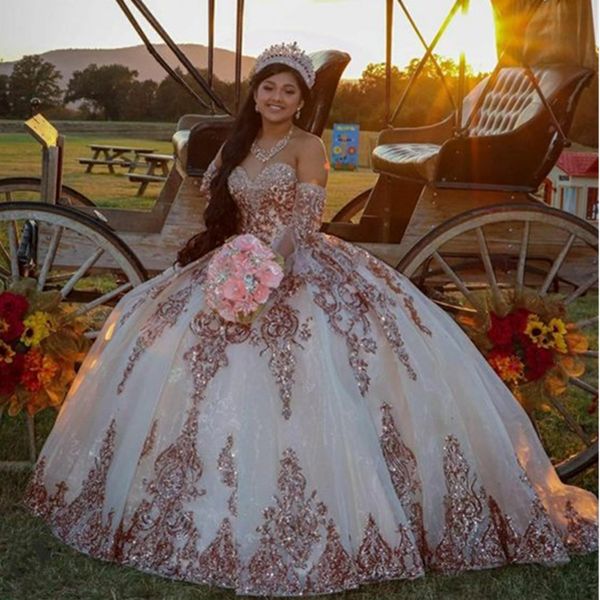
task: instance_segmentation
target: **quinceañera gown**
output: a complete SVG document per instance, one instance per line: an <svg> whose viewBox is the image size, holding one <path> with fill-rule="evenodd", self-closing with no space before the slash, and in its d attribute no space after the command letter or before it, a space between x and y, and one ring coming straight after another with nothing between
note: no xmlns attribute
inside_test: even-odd
<svg viewBox="0 0 600 600"><path fill-rule="evenodd" d="M295 170L289 164L270 162L253 181L241 166L230 174L229 188L241 211L242 229L270 243L290 226L296 243L288 273L265 309L251 324L227 323L206 307L203 292L209 255L182 268L177 267L134 289L118 304L85 361L41 455L25 499L30 509L45 519L58 537L84 553L168 577L234 588L240 594L302 595L332 592L378 580L420 577L427 569L451 573L515 563L563 564L571 552L587 552L596 547L597 500L591 493L561 484L522 409L458 326L402 276L358 247L318 232L325 195L323 187L298 182ZM214 169L211 165L204 180L204 190Z"/></svg>

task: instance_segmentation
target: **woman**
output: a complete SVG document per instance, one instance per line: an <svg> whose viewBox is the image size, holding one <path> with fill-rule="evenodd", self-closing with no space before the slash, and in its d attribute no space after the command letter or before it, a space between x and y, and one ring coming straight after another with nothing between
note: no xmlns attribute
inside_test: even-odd
<svg viewBox="0 0 600 600"><path fill-rule="evenodd" d="M25 500L32 510L46 519L57 536L83 552L168 577L234 588L244 594L302 595L336 591L374 580L420 577L427 569L451 573L530 561L553 566L568 561L568 552L587 552L596 547L596 498L586 491L560 484L523 410L453 320L423 296L406 279L359 248L318 232L325 197L326 157L321 140L292 125L315 79L311 61L295 44L271 47L258 58L248 98L231 136L207 171L203 185L210 199L205 215L207 231L191 239L179 254L179 266L130 292L117 306L83 366L43 450ZM251 324L227 323L205 306L204 287L211 251L238 232L253 233L286 256L286 275L265 309Z"/></svg>

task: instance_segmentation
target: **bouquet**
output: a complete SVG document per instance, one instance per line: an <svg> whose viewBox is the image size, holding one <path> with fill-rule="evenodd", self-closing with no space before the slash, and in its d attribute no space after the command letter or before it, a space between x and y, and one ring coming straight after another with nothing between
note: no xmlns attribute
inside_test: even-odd
<svg viewBox="0 0 600 600"><path fill-rule="evenodd" d="M232 238L219 249L209 263L207 273L206 298L208 306L214 310L224 319L232 322L249 323L257 316L266 303L272 290L278 287L283 277L283 259L268 246L251 234L244 234Z"/></svg>
<svg viewBox="0 0 600 600"><path fill-rule="evenodd" d="M76 315L73 309L63 301L59 291L38 292L35 280L23 279L0 294L0 407L8 407L8 414L14 416L24 409L31 415L49 406L57 408L62 404L75 374L76 368L89 348L90 342L83 334L88 327L87 319Z"/></svg>
<svg viewBox="0 0 600 600"><path fill-rule="evenodd" d="M548 394L555 399L566 392L569 377L582 377L586 366L579 356L588 350L588 338L566 316L566 309L560 297L554 296L541 297L532 291L526 291L520 296L505 294L501 302L494 302L489 295L483 297L481 304L485 309L476 316L459 316L458 321L495 371L518 399L527 409L545 407Z"/></svg>

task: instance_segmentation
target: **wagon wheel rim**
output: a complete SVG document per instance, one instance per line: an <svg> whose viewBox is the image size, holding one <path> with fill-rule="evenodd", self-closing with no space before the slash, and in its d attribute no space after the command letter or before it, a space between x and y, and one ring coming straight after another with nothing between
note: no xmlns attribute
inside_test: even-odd
<svg viewBox="0 0 600 600"><path fill-rule="evenodd" d="M360 193L335 213L330 222L343 222L350 223L365 207L372 192L372 188L368 188Z"/></svg>
<svg viewBox="0 0 600 600"><path fill-rule="evenodd" d="M40 199L41 191L41 179L34 177L11 177L0 179L0 203L20 201L36 201ZM62 206L69 206L75 208L82 206L95 206L95 203L80 192L68 186L62 185L58 204ZM21 198L21 194L27 194L26 198Z"/></svg>
<svg viewBox="0 0 600 600"><path fill-rule="evenodd" d="M85 315L101 307L111 307L124 294L147 278L145 270L131 249L105 225L84 214L72 209L32 202L0 203L0 285L4 290L25 277L35 280L37 291L52 289L59 291L64 301L77 304L76 315ZM92 292L86 295L83 300L77 298L77 286L90 276L94 269L108 272L108 266L102 268L101 263L112 265L115 284L105 291ZM23 235L25 223L34 223L39 235L34 258L24 256L24 244ZM77 264L67 265L62 263L63 257L68 254L82 258ZM83 244L80 252L76 249L68 250L74 240ZM87 331L86 337L95 338L100 328Z"/></svg>
<svg viewBox="0 0 600 600"><path fill-rule="evenodd" d="M475 285L467 280L460 269L456 268L457 260L463 260L463 268L468 260L458 252L449 252L448 248L455 250L460 236L468 236L474 247L470 265L477 261L484 281L480 285L486 287L494 299L499 300L507 287L518 293L532 286L542 298L553 292L562 293L566 307L573 307L573 302L598 285L598 233L595 227L570 214L540 205L522 205L508 204L476 209L458 215L428 233L397 265L397 269L412 279L424 291L440 304L439 298L444 279L454 294L464 299L464 303L450 303L441 307L455 313L462 311L474 313L484 310L478 298ZM548 394L553 413L560 415L567 429L582 446L573 454L555 461L556 472L564 479L569 479L596 462L598 454L597 432L589 433L574 419L562 397L554 398ZM535 256L534 236L545 228L556 229L557 246L554 254L546 256ZM490 247L499 247L498 239L491 239L503 225L509 233L509 239L512 244L504 259L512 268L503 273L498 272L498 252L494 253ZM598 394L597 385L577 377L568 377L569 400L577 394L587 394L594 404ZM593 255L588 267L575 278L563 274L563 269L577 252ZM576 325L579 329L595 327L599 319L595 318L580 320ZM597 364L598 350L591 350L583 354L586 361ZM435 277L439 282L432 286L428 281L429 276ZM542 419L539 415L533 414L532 419ZM534 270L531 263L539 264ZM585 372L591 375L589 366ZM529 285L533 279L535 286Z"/></svg>

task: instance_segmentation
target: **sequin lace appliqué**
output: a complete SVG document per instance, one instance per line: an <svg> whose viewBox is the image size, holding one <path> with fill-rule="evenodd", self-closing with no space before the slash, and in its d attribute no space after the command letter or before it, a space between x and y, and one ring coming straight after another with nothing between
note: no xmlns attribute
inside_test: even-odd
<svg viewBox="0 0 600 600"><path fill-rule="evenodd" d="M177 441L159 454L155 464L156 478L145 484L148 495L136 510L112 532L113 510L105 504L105 486L115 447L116 433L114 420L107 429L96 463L84 480L76 497L68 503L65 498L68 488L64 482L56 483L56 493L50 494L44 485L45 459L40 459L26 494L26 502L32 511L46 519L57 536L76 548L96 557L112 560L171 577L234 588L245 594L308 594L333 592L354 587L362 582L398 578L413 578L422 574L423 566L449 573L518 562L562 563L566 560L566 549L532 489L531 522L520 535L492 497L478 486L455 437L449 436L444 447L443 466L447 492L444 502L445 525L441 541L433 551L420 554L414 543L421 533L399 525L394 546L385 541L372 514L367 515L360 545L354 554L347 550L326 505L319 500L316 489L309 493L306 477L295 452L290 447L283 453L274 501L263 510L264 521L258 528L257 548L246 563L241 563L230 517L224 517L212 538L199 550L201 535L188 501L207 497L199 485L204 468L194 446L197 415L192 408ZM388 463L397 467L389 472L403 506L415 503L419 486L413 454L403 443L388 410L383 409L382 445ZM597 548L597 535L591 523L580 516L569 501L564 512L568 524L564 542L579 553ZM233 443L229 436L218 461L223 483L229 487L236 486L237 476L231 459ZM408 483L400 481L399 472L408 477ZM525 475L522 482L530 486Z"/></svg>
<svg viewBox="0 0 600 600"><path fill-rule="evenodd" d="M184 357L193 375L196 398L201 398L207 385L221 368L228 365L227 350L228 346L247 342L253 345L261 355L268 351L268 366L277 384L282 402L282 416L288 420L292 415L291 402L296 364L295 350L303 350L302 343L311 338L310 317L301 322L298 311L287 302L297 291L302 283L298 278L290 275L285 277L271 300L271 304L259 318L251 324L228 323L212 312L201 311L193 320L190 327L201 341L187 352Z"/></svg>

